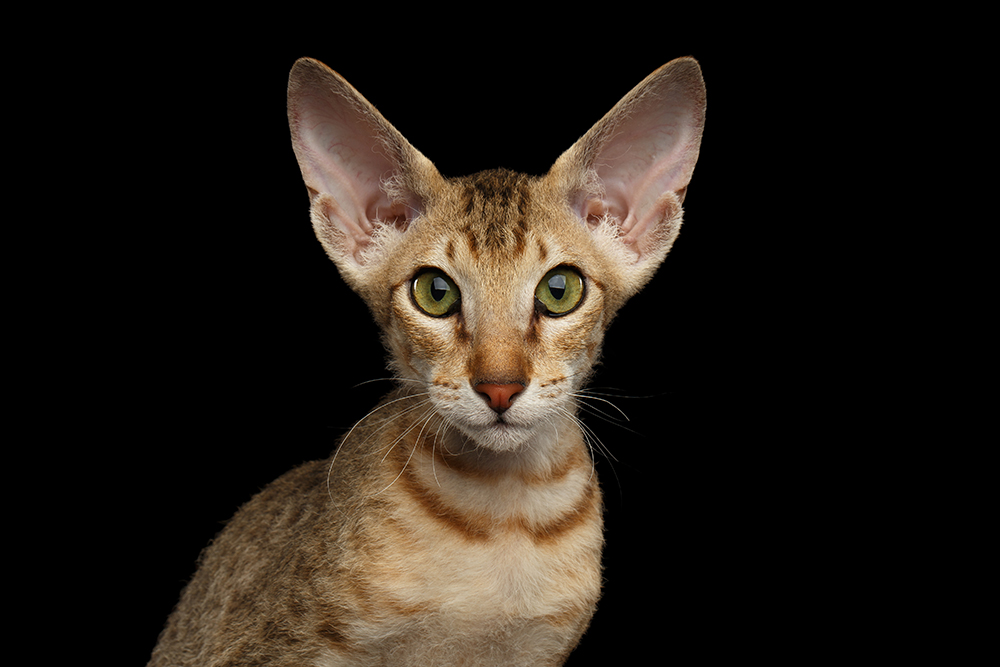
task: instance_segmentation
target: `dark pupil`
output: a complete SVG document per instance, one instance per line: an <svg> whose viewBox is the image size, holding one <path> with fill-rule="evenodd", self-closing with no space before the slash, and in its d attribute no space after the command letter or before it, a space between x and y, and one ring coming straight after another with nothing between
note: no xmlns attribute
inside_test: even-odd
<svg viewBox="0 0 1000 667"><path fill-rule="evenodd" d="M439 276L432 279L431 290L431 295L434 300L440 302L446 295L450 289L449 285L445 279Z"/></svg>
<svg viewBox="0 0 1000 667"><path fill-rule="evenodd" d="M566 288L566 280L565 276L561 274L557 274L549 279L548 284L551 294L556 300L560 300L563 298Z"/></svg>

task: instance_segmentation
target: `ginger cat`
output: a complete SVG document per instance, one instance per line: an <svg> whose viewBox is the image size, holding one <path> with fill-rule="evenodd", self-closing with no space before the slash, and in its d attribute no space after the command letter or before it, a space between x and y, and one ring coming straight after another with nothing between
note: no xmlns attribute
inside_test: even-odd
<svg viewBox="0 0 1000 667"><path fill-rule="evenodd" d="M381 330L398 388L348 433L329 460L308 463L282 476L245 504L205 551L153 653L150 666L541 666L562 665L589 624L601 591L602 501L588 445L576 418L578 395L600 353L603 334L618 309L647 282L667 253L680 228L684 195L698 155L705 110L704 86L697 61L683 57L651 73L539 178L501 170L447 179L343 79L317 60L296 61L288 85L288 112L294 149L311 199L311 217L318 238L348 284L365 300Z"/></svg>

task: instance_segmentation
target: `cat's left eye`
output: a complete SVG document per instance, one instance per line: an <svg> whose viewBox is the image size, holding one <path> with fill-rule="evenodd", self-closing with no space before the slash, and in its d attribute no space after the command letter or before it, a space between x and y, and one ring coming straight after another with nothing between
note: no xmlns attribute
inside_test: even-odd
<svg viewBox="0 0 1000 667"><path fill-rule="evenodd" d="M544 309L545 314L552 316L559 316L567 314L577 307L584 295L584 284L583 279L579 272L571 267L565 266L560 266L548 272L539 283L536 288L535 295L537 301Z"/></svg>

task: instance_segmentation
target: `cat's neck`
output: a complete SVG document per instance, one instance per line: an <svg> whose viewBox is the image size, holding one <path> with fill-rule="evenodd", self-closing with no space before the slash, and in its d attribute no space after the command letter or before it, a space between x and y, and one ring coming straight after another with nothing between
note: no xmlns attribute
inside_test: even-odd
<svg viewBox="0 0 1000 667"><path fill-rule="evenodd" d="M593 520L600 507L600 495L592 460L579 426L567 417L562 422L542 432L515 451L495 452L479 447L452 431L412 428L385 460L384 479L393 479L386 490L387 496L400 496L400 506L420 506L439 523L471 540L500 539L526 535L541 543L566 530L575 530L578 523Z"/></svg>
<svg viewBox="0 0 1000 667"><path fill-rule="evenodd" d="M440 418L414 406L419 397L401 389L386 399L396 415L384 414L382 423L371 425L378 434L379 446L363 445L380 470L375 495L403 506L418 506L475 539L512 530L522 533L548 532L567 518L593 512L600 503L591 455L579 426L572 414L560 415L514 451L497 452L479 446L458 431L443 423Z"/></svg>

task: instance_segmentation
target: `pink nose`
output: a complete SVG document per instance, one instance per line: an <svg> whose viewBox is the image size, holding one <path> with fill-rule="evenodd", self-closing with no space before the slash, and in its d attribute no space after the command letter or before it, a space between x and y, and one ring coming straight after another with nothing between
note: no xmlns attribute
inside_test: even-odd
<svg viewBox="0 0 1000 667"><path fill-rule="evenodd" d="M499 413L503 412L509 408L514 395L524 390L524 385L520 383L503 384L483 383L477 383L474 388L478 393L482 393L488 401L490 408Z"/></svg>

